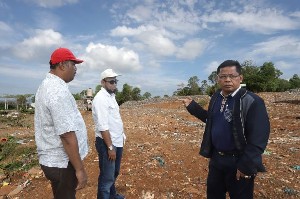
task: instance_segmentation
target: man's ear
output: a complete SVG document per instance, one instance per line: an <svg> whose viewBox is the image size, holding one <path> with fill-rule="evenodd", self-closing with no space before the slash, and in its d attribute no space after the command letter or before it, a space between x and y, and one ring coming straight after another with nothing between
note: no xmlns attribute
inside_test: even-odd
<svg viewBox="0 0 300 199"><path fill-rule="evenodd" d="M62 63L64 62L60 62L58 66L60 70L63 70L64 72L65 68L65 64Z"/></svg>
<svg viewBox="0 0 300 199"><path fill-rule="evenodd" d="M243 80L243 75L240 75L240 82L244 81Z"/></svg>

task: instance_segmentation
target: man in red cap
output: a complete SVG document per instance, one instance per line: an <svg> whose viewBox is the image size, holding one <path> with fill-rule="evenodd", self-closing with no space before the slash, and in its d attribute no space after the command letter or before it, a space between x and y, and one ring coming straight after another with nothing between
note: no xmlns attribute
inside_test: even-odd
<svg viewBox="0 0 300 199"><path fill-rule="evenodd" d="M69 49L63 48L57 48L52 54L50 60L50 70L39 87L35 96L35 138L40 165L47 179L51 181L52 190L55 199L75 199L76 194L76 190L86 187L87 181L87 174L82 160L87 155L88 151L87 133L84 121L77 107L75 99L69 90L67 83L73 80L77 70L76 65L82 63L84 60L77 59Z"/></svg>

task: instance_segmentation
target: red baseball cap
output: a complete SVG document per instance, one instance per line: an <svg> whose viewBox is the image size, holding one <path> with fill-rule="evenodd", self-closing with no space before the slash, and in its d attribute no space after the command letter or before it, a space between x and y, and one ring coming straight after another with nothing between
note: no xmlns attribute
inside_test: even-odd
<svg viewBox="0 0 300 199"><path fill-rule="evenodd" d="M82 61L84 60L77 59L74 55L69 49L65 48L59 48L55 50L52 54L50 60L51 64L55 64L66 61L73 61L77 64L84 62Z"/></svg>

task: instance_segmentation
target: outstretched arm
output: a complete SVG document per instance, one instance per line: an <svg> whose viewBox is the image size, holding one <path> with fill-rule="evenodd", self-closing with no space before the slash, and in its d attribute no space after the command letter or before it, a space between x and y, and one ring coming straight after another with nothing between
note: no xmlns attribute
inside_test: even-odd
<svg viewBox="0 0 300 199"><path fill-rule="evenodd" d="M202 122L206 123L207 115L207 110L205 110L197 103L190 97L186 97L188 98L182 99L181 100L187 109L190 114L196 117L202 121Z"/></svg>

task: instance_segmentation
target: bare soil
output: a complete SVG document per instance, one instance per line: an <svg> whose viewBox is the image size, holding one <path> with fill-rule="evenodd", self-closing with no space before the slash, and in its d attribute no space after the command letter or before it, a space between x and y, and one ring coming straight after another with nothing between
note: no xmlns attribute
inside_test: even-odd
<svg viewBox="0 0 300 199"><path fill-rule="evenodd" d="M195 118L188 113L179 100L165 100L143 103L125 104L121 106L121 113L127 137L121 168L121 172L117 182L117 190L129 199L149 199L156 198L160 199L179 198L206 198L206 181L208 160L198 155L200 143L205 124ZM271 131L269 143L263 157L267 172L258 174L255 183L255 198L268 198L272 199L285 198L300 198L300 168L299 154L300 148L299 144L300 136L300 106L299 101L287 102L279 102L275 99L278 94L270 93L261 93L260 95L265 100L271 123ZM29 180L29 184L20 192L11 198L27 199L38 198L52 198L51 185L41 173L30 175L24 171L20 171L13 174L9 185L0 187L0 197L12 191L16 186ZM94 146L94 128L91 111L82 111L88 131L90 151L84 162L87 170L89 179L88 186L77 193L77 199L89 199L96 198L98 173L99 174L97 153ZM33 115L28 115L27 121L32 124L24 127L6 127L0 124L0 135L12 134L18 136L34 139ZM35 145L32 140L24 145Z"/></svg>

